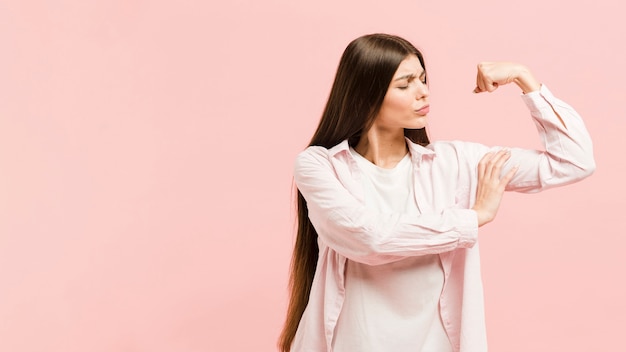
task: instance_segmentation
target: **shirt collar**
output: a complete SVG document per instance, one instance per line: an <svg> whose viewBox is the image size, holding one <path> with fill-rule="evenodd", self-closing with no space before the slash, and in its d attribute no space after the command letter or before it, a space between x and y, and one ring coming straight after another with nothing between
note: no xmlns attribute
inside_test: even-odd
<svg viewBox="0 0 626 352"><path fill-rule="evenodd" d="M409 139L405 137L409 151L413 160L418 159L425 157L433 157L437 154L432 150L427 148L413 142ZM329 156L334 157L339 154L343 152L349 152L349 146L347 139L333 147L329 149Z"/></svg>
<svg viewBox="0 0 626 352"><path fill-rule="evenodd" d="M432 158L436 156L436 154L433 150L413 142L409 139L405 137L409 151L411 155L412 160L419 160L425 157Z"/></svg>

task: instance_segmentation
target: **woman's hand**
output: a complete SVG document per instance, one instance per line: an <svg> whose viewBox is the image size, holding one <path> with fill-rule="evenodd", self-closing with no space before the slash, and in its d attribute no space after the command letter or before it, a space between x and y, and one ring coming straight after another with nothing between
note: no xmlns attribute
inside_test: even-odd
<svg viewBox="0 0 626 352"><path fill-rule="evenodd" d="M521 88L524 93L528 93L540 89L540 84L526 67L520 64L508 62L482 62L478 64L476 86L473 93L488 92L492 92L497 89L500 85L504 85L510 83L515 83Z"/></svg>
<svg viewBox="0 0 626 352"><path fill-rule="evenodd" d="M478 225L481 226L493 220L497 213L505 188L511 180L518 168L514 167L505 175L501 178L500 176L503 164L510 158L510 151L506 150L501 150L496 153L492 152L486 154L480 161L478 165L478 182L475 205L471 208L476 211L478 219Z"/></svg>

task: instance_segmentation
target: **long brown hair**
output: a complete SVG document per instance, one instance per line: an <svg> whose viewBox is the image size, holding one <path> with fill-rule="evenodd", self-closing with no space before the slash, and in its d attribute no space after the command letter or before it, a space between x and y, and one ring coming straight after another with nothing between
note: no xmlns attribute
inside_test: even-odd
<svg viewBox="0 0 626 352"><path fill-rule="evenodd" d="M397 36L385 34L371 34L357 38L348 45L341 58L330 94L318 127L310 142L309 146L322 146L328 149L347 139L352 147L357 143L361 135L370 128L380 109L392 78L401 62L410 55L416 55L425 70L423 55L408 41ZM290 288L290 298L286 321L279 340L280 351L289 352L300 321L308 302L318 258L317 233L309 219L307 204L299 190L297 200L297 217L298 223L297 236L291 263ZM405 130L405 136L415 143L426 145L430 142L425 129Z"/></svg>

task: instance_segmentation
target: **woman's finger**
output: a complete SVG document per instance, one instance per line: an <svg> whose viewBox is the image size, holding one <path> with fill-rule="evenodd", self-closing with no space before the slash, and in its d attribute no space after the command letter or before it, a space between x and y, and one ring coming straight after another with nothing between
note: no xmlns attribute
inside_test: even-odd
<svg viewBox="0 0 626 352"><path fill-rule="evenodd" d="M481 159L478 164L478 175L479 179L485 178L484 177L487 172L487 166L489 162L493 157L494 156L494 152L487 152Z"/></svg>
<svg viewBox="0 0 626 352"><path fill-rule="evenodd" d="M501 149L492 160L492 165L490 170L491 174L490 176L494 179L499 180L500 178L501 171L502 167L506 161L510 158L510 151L507 149Z"/></svg>
<svg viewBox="0 0 626 352"><path fill-rule="evenodd" d="M493 170L496 164L503 154L503 150L500 150L496 152L491 152L491 156L487 161L486 159L484 177L488 178L492 178L496 177L496 179L499 179L498 175L495 174Z"/></svg>
<svg viewBox="0 0 626 352"><path fill-rule="evenodd" d="M498 87L498 83L496 82L490 81L486 83L486 88L488 92L492 92L496 90Z"/></svg>
<svg viewBox="0 0 626 352"><path fill-rule="evenodd" d="M505 188L510 182L514 176L515 174L519 169L519 165L517 165L507 172L507 173L500 181L500 183L501 187Z"/></svg>
<svg viewBox="0 0 626 352"><path fill-rule="evenodd" d="M480 72L477 75L476 85L477 85L478 92L482 92L486 91L486 88L484 78Z"/></svg>

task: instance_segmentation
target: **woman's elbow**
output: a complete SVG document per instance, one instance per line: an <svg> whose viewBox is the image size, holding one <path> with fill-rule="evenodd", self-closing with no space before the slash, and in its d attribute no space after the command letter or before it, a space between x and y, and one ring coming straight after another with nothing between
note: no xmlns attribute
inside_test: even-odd
<svg viewBox="0 0 626 352"><path fill-rule="evenodd" d="M584 162L578 164L577 167L577 174L580 180L588 177L590 176L595 172L596 168L596 164L594 159L593 156L589 156Z"/></svg>

